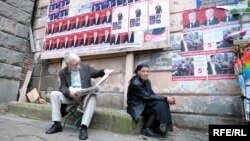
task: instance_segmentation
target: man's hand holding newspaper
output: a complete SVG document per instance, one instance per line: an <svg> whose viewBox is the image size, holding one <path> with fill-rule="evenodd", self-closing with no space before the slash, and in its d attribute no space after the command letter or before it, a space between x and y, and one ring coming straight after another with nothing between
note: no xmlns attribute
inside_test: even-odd
<svg viewBox="0 0 250 141"><path fill-rule="evenodd" d="M79 96L82 96L87 95L92 93L96 93L98 90L99 85L103 84L113 71L114 70L106 69L104 70L105 74L100 80L100 81L97 82L96 85L88 88L78 89L71 87L69 87L70 92L74 92L75 93Z"/></svg>

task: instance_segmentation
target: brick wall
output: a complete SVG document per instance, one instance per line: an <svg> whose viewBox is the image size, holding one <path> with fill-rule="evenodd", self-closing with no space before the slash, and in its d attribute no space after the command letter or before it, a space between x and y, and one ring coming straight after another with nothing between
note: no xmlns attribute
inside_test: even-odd
<svg viewBox="0 0 250 141"><path fill-rule="evenodd" d="M1 0L0 3L0 82L1 80L0 87L0 104L2 105L10 101L15 101L17 98L20 81L25 77L25 73L26 69L23 69L24 64L31 64L25 60L28 58L33 58L29 52L28 31L31 22L32 12L33 12L34 0Z"/></svg>

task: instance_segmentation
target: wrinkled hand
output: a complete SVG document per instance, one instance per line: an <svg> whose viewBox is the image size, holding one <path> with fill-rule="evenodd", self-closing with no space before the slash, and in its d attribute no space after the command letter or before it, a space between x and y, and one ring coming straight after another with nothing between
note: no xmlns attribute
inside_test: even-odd
<svg viewBox="0 0 250 141"><path fill-rule="evenodd" d="M174 97L170 96L168 96L167 99L168 103L171 104L176 104L176 101Z"/></svg>
<svg viewBox="0 0 250 141"><path fill-rule="evenodd" d="M76 91L71 90L70 93L70 97L74 99L75 100L80 100L81 96L77 95Z"/></svg>

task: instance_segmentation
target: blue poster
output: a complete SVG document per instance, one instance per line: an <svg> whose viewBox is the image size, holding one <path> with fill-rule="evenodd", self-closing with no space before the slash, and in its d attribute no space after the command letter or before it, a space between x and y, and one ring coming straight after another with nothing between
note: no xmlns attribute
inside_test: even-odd
<svg viewBox="0 0 250 141"><path fill-rule="evenodd" d="M238 2L238 0L198 0L196 1L197 3L197 8L204 7L214 6L223 5L237 4Z"/></svg>

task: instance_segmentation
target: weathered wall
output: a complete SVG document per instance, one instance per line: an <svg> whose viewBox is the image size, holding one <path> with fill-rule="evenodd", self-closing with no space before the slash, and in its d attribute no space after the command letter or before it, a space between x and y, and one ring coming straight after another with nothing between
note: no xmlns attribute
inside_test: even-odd
<svg viewBox="0 0 250 141"><path fill-rule="evenodd" d="M157 94L169 96L170 95L175 96L177 100L177 104L170 107L173 114L174 123L179 126L186 127L207 129L209 124L221 124L225 123L227 124L240 123L242 115L241 101L239 100L240 91L237 80L214 80L192 81L172 81L171 70L171 64L172 66L171 58L180 51L180 42L179 37L182 30L182 16L181 12L187 10L196 8L196 0L170 0L170 6L171 14L170 19L171 29L171 47L163 51L151 51L141 52L133 54L134 59L133 63L135 67L138 63L146 62L145 63L149 64L152 70L150 78L153 84L153 88ZM83 59L84 62L90 64L96 68L110 68L116 70L108 81L101 89L100 93L104 94L98 99L98 106L117 108L118 109L123 109L124 99L124 92L127 88L125 87L126 82L130 77L126 79L126 69L131 70L135 68L126 68L129 61L126 59L126 55L103 57L99 59ZM40 73L41 71L41 90L54 90L58 89L58 73L61 67L61 60L49 60L43 61L39 60L39 52L37 52L35 62L37 63L34 70L32 85L34 87L38 87ZM39 0L37 8L35 24L34 30L37 50L40 50L42 46L42 40L44 35L46 20L46 9L49 3L49 0Z"/></svg>
<svg viewBox="0 0 250 141"><path fill-rule="evenodd" d="M29 52L29 46L28 35L29 27L31 24L31 19L33 11L34 0L0 0L0 104L2 105L10 101L14 101L17 99L20 80L23 80L25 76L25 70L28 69L23 69L26 52ZM28 65L25 66L29 67Z"/></svg>

